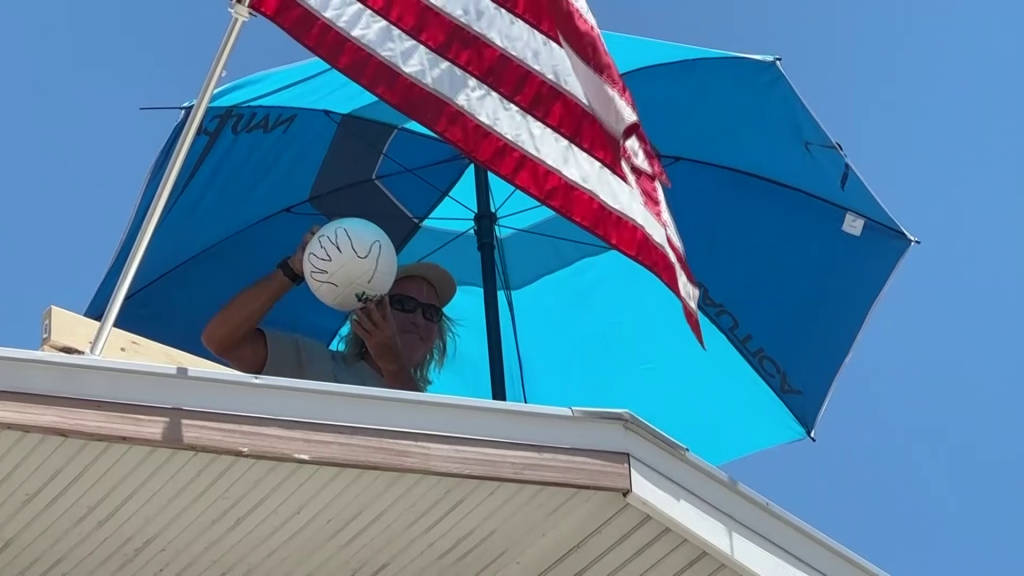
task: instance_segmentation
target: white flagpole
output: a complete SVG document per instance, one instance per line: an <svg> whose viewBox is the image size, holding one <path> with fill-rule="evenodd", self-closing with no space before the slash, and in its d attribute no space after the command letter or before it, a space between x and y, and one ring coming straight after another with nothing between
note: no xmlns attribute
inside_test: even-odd
<svg viewBox="0 0 1024 576"><path fill-rule="evenodd" d="M180 173L187 155L239 33L242 25L251 16L247 0L235 0L230 4L231 19L212 65L176 144L164 174L140 229L137 237L109 301L89 351L90 355L99 356L103 351L132 282L137 272L165 205Z"/></svg>

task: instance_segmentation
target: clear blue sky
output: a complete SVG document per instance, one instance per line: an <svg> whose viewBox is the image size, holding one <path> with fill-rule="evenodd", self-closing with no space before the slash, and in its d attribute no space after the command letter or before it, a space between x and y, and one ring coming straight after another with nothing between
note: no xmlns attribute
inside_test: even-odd
<svg viewBox="0 0 1024 576"><path fill-rule="evenodd" d="M740 52L776 54L812 108L902 224L924 241L912 252L871 319L841 377L818 431L818 440L775 449L726 466L733 475L866 558L894 574L981 574L1015 570L1024 500L1019 495L1024 482L1024 381L1013 362L1021 357L1024 285L1024 143L1024 67L1018 55L1024 51L1024 4L1002 0L863 0L859 2L788 0L766 3L732 0L699 3L667 0L590 0L598 19L607 29ZM195 96L227 21L225 1L183 0L174 4L107 1L47 11L25 2L9 3L0 22L3 88L0 101L0 256L5 270L0 288L0 347L38 347L40 314L48 304L83 310L120 237L146 171L177 115L173 112L139 112L141 106L176 105ZM228 68L228 80L305 57L303 51L264 22L250 23Z"/></svg>

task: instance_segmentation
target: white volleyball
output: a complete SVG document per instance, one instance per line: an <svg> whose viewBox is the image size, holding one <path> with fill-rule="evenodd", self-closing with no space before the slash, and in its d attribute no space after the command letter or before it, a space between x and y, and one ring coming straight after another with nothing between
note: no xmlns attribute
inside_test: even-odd
<svg viewBox="0 0 1024 576"><path fill-rule="evenodd" d="M303 270L307 285L317 298L332 308L347 312L358 308L368 301L385 294L392 288L397 272L397 254L393 243L384 231L372 222L358 218L342 218L330 222L319 229L308 244L303 255Z"/></svg>

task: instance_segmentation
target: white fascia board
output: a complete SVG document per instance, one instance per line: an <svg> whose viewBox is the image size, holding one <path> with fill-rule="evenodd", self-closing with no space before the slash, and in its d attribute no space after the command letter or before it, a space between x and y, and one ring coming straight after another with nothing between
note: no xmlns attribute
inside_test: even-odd
<svg viewBox="0 0 1024 576"><path fill-rule="evenodd" d="M0 391L57 396L304 421L408 431L501 441L625 452L627 432L621 420L574 418L571 410L405 392L241 374L0 348Z"/></svg>
<svg viewBox="0 0 1024 576"><path fill-rule="evenodd" d="M754 576L885 576L884 572L688 451L685 447L629 412L616 410L572 409L577 415L593 419L625 420L625 428L631 432L627 447L630 455L632 492L627 497L628 502L702 546L739 573Z"/></svg>

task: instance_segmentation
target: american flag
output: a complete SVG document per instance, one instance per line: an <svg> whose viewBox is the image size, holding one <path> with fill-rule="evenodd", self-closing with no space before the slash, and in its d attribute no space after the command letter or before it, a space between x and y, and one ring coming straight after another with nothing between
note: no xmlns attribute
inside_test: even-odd
<svg viewBox="0 0 1024 576"><path fill-rule="evenodd" d="M665 172L640 126L635 105L605 45L586 0L250 0L250 8L270 20L308 50L399 111L446 139L473 160L650 270L680 297L688 323L698 340L702 342L697 306L699 291L686 262L683 246L664 197Z"/></svg>

